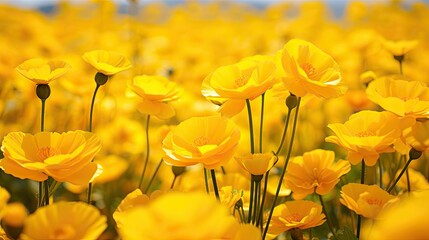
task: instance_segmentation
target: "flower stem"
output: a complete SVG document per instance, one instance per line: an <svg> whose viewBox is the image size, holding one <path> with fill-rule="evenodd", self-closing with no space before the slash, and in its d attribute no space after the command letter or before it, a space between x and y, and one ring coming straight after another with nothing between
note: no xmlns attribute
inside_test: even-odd
<svg viewBox="0 0 429 240"><path fill-rule="evenodd" d="M396 178L394 182L389 188L387 191L389 193L393 190L397 183L400 179L404 173L407 169L409 165L413 159L410 158L406 163L404 167L401 171L397 178Z"/></svg>
<svg viewBox="0 0 429 240"><path fill-rule="evenodd" d="M322 206L323 211L326 217L327 222L328 226L334 237L334 239L338 239L338 238L335 231L334 232L334 228L330 218L329 218L327 210L325 204L324 204L322 195L318 194L317 194L319 198L320 202Z"/></svg>
<svg viewBox="0 0 429 240"><path fill-rule="evenodd" d="M211 175L214 189L215 195L217 199L218 200L220 201L219 193L218 190L216 178L215 171L214 169L211 169Z"/></svg>
<svg viewBox="0 0 429 240"><path fill-rule="evenodd" d="M44 193L43 188L44 182L39 182L39 193L38 197L39 197L38 203L38 207L40 207L44 205L43 200L44 196L46 199L46 190ZM45 107L46 99L41 99L41 132L45 131L44 130L44 125L45 111ZM46 188L46 183L45 186ZM45 181L47 181L46 179Z"/></svg>
<svg viewBox="0 0 429 240"><path fill-rule="evenodd" d="M409 174L409 170L407 167L406 172L406 176L407 184L407 188L408 194L411 190L411 187Z"/></svg>
<svg viewBox="0 0 429 240"><path fill-rule="evenodd" d="M256 225L257 226L261 225L261 228L263 224L262 219L263 212L266 195L268 182L269 171L267 171L267 173L265 175L264 186L262 195L262 199L261 206L259 211L257 220Z"/></svg>
<svg viewBox="0 0 429 240"><path fill-rule="evenodd" d="M158 164L154 172L154 173L151 178L145 191L143 192L146 193L149 191L149 190L159 170L162 164L163 160L162 157Z"/></svg>
<svg viewBox="0 0 429 240"><path fill-rule="evenodd" d="M45 202L44 205L47 206L49 205L49 187L48 180L47 178L44 182L44 198Z"/></svg>
<svg viewBox="0 0 429 240"><path fill-rule="evenodd" d="M204 167L203 169L204 173L205 187L207 193L209 193L208 177L207 171Z"/></svg>
<svg viewBox="0 0 429 240"><path fill-rule="evenodd" d="M142 184L147 167L149 158L150 151L149 134L149 133L150 116L151 116L150 114L147 115L146 126L146 155L144 164L142 172L140 178L139 185L139 189L141 189Z"/></svg>
<svg viewBox="0 0 429 240"><path fill-rule="evenodd" d="M360 183L363 184L365 183L365 163L363 159L362 158L361 167L361 178ZM360 235L360 231L362 219L362 216L360 215L358 215L357 224L357 229L356 236L359 240Z"/></svg>
<svg viewBox="0 0 429 240"><path fill-rule="evenodd" d="M379 184L380 188L383 188L383 178L382 180L383 172L381 158L380 158L378 162L379 172Z"/></svg>
<svg viewBox="0 0 429 240"><path fill-rule="evenodd" d="M259 152L262 153L263 140L262 136L263 128L264 110L265 97L265 93L264 92L261 96L261 111L260 120L259 143Z"/></svg>
<svg viewBox="0 0 429 240"><path fill-rule="evenodd" d="M281 174L274 198L270 211L264 231L262 239L265 239L267 234L268 229L276 203L280 190L282 183L286 170L291 154L295 135L298 117L299 109L301 98L299 97L297 102L295 114L292 128L292 132L288 150L286 159Z"/></svg>
<svg viewBox="0 0 429 240"><path fill-rule="evenodd" d="M249 123L250 139L250 143L251 153L253 154L255 153L254 146L254 137L253 126L252 113L251 109L250 100L248 99L246 99L246 103L248 114Z"/></svg>
<svg viewBox="0 0 429 240"><path fill-rule="evenodd" d="M95 88L91 102L90 111L89 124L88 131L91 132L92 132L93 114L94 106L96 95L100 86L101 86L100 84L96 84L96 88ZM92 188L92 183L91 181L88 185L87 202L89 204L91 204Z"/></svg>
<svg viewBox="0 0 429 240"><path fill-rule="evenodd" d="M276 152L276 155L278 155L282 149L286 135L289 123L291 113L292 109L293 108L289 108L288 111L287 118L286 116L284 128L281 140L278 148Z"/></svg>
<svg viewBox="0 0 429 240"><path fill-rule="evenodd" d="M174 176L172 183L170 187L170 189L173 189L175 182L177 178L177 176Z"/></svg>
<svg viewBox="0 0 429 240"><path fill-rule="evenodd" d="M254 196L255 188L254 190L255 186L255 182L253 178L253 174L251 178L250 196L249 206L248 215L248 219L247 223L250 223L252 219L253 210Z"/></svg>

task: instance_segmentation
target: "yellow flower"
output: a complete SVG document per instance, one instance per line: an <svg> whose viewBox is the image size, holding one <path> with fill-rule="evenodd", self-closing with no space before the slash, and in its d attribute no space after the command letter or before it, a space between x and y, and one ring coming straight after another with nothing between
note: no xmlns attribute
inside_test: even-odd
<svg viewBox="0 0 429 240"><path fill-rule="evenodd" d="M338 65L333 58L309 42L297 39L292 39L278 52L276 57L277 73L278 77L282 80L287 89L297 96L302 97L308 94L312 94L324 98L337 97L345 92L345 88L340 86L341 78L340 70Z"/></svg>
<svg viewBox="0 0 429 240"><path fill-rule="evenodd" d="M383 40L382 43L383 45L386 49L388 51L394 56L402 56L404 55L415 48L418 44L418 41L416 40L403 40L397 41Z"/></svg>
<svg viewBox="0 0 429 240"><path fill-rule="evenodd" d="M409 175L410 190L413 191L428 190L429 188L429 183L425 176L420 172L409 167L407 170ZM396 187L400 188L401 190L406 191L408 188L408 183L407 179L406 174L403 174L398 182L397 181ZM383 176L383 183L387 184L391 181L391 177L389 176L388 172L385 172ZM395 174L395 179L399 176L400 172L400 170Z"/></svg>
<svg viewBox="0 0 429 240"><path fill-rule="evenodd" d="M273 86L274 82L273 76L275 71L275 64L272 62L270 57L257 55L252 57L246 58L235 64L224 66L217 69L206 77L203 82L201 91L204 96L211 101L220 105L222 105L219 111L226 116L232 116L238 114L245 107L245 99L252 100L261 95Z"/></svg>
<svg viewBox="0 0 429 240"><path fill-rule="evenodd" d="M428 231L429 221L427 216L429 215L428 201L429 197L429 191L424 191L419 194L403 200L398 204L382 213L379 219L373 223L365 225L364 226L363 232L368 234L362 234L362 239L367 240L377 239L378 240L407 239L411 239L415 240L420 239L428 239Z"/></svg>
<svg viewBox="0 0 429 240"><path fill-rule="evenodd" d="M277 157L272 153L256 153L254 154L249 154L242 156L236 156L234 157L241 167L252 175L258 176L259 175L263 175L268 171L275 165L277 161Z"/></svg>
<svg viewBox="0 0 429 240"><path fill-rule="evenodd" d="M216 115L205 117L196 117L188 119L182 122L172 130L169 133L163 141L163 149L166 155L163 160L171 165L180 166L188 166L202 163L205 168L212 169L223 165L231 159L238 145L240 137L240 132L237 126L229 119Z"/></svg>
<svg viewBox="0 0 429 240"><path fill-rule="evenodd" d="M54 132L43 132L33 135L20 132L14 132L10 133L4 138L1 149L4 153L4 157L0 162L0 168L9 174L22 179L28 178L37 181L44 181L50 176L56 180L62 182L69 182L75 184L86 184L91 180L98 169L98 164L91 162L95 155L100 151L101 147L99 140L96 135L88 132L80 131L71 131L62 134Z"/></svg>
<svg viewBox="0 0 429 240"><path fill-rule="evenodd" d="M303 200L298 200L294 201L288 201L275 207L273 212L273 216L269 226L268 233L274 235L278 235L293 228L306 229L314 227L321 225L325 222L325 216L322 212L322 206L319 204L311 201Z"/></svg>
<svg viewBox="0 0 429 240"><path fill-rule="evenodd" d="M340 202L345 206L358 214L363 216L367 218L373 219L377 218L380 212L389 207L394 203L398 201L398 198L381 189L381 188L376 185L369 185L354 183L350 183L343 186L341 190L341 195Z"/></svg>
<svg viewBox="0 0 429 240"><path fill-rule="evenodd" d="M107 76L113 75L125 70L131 68L131 64L127 58L121 54L116 52L101 50L95 50L93 51L85 52L82 57L84 61L85 61L91 65L99 72Z"/></svg>
<svg viewBox="0 0 429 240"><path fill-rule="evenodd" d="M143 113L152 115L156 116L161 119L167 119L172 117L175 113L174 108L168 103L179 98L179 92L177 84L171 81L164 77L160 76L153 76L141 75L133 78L128 84L129 88L141 98L141 100L138 104L138 110Z"/></svg>
<svg viewBox="0 0 429 240"><path fill-rule="evenodd" d="M186 193L174 192L169 192L157 198L146 205L138 207L124 213L122 221L122 226L118 228L121 238L125 240L141 239L152 240L171 240L176 239L199 240L231 239L237 231L239 226L227 207L222 205L214 198L209 196L205 193L199 192Z"/></svg>
<svg viewBox="0 0 429 240"><path fill-rule="evenodd" d="M113 217L118 227L122 227L122 221L124 213L134 208L139 206L143 206L149 203L150 199L147 195L143 194L140 189L137 189L127 195L121 202L113 214Z"/></svg>
<svg viewBox="0 0 429 240"><path fill-rule="evenodd" d="M232 239L233 240L260 240L262 239L261 235L261 231L255 226L251 224L241 224L238 229L238 230Z"/></svg>
<svg viewBox="0 0 429 240"><path fill-rule="evenodd" d="M234 209L235 204L243 197L244 193L243 189L242 191L234 189L233 190L232 186L224 186L219 190L220 200L220 201L223 205L227 206L231 209Z"/></svg>
<svg viewBox="0 0 429 240"><path fill-rule="evenodd" d="M60 60L49 60L37 58L33 58L35 59L30 59L26 61L19 65L16 69L19 73L28 79L38 84L49 84L49 82L58 78L64 75L72 67L67 63Z"/></svg>
<svg viewBox="0 0 429 240"><path fill-rule="evenodd" d="M81 202L58 202L38 209L36 212L28 217L25 222L23 231L19 239L27 240L38 239L77 240L86 239L97 239L107 227L106 217L101 215L99 210L94 206Z"/></svg>
<svg viewBox="0 0 429 240"><path fill-rule="evenodd" d="M326 141L340 145L348 151L347 161L355 165L364 160L366 165L372 166L375 165L379 157L380 153L393 152L394 150L392 146L394 143L398 143L402 133L401 123L399 119L395 114L388 112L362 111L350 116L349 120L342 124L336 123L327 125L334 132L335 136L330 136L326 138Z"/></svg>
<svg viewBox="0 0 429 240"><path fill-rule="evenodd" d="M291 162L288 165L284 181L289 186L293 193L294 199L302 199L315 191L318 195L324 195L330 192L335 186L338 183L341 176L349 172L351 168L349 161L340 160L335 162L335 152L319 149L317 149L303 154L302 158L301 156L293 158Z"/></svg>
<svg viewBox="0 0 429 240"><path fill-rule="evenodd" d="M22 203L18 202L8 203L5 209L5 213L3 217L1 218L2 224L7 226L14 227L22 227L24 223L24 222L28 215L28 211L27 209Z"/></svg>
<svg viewBox="0 0 429 240"><path fill-rule="evenodd" d="M408 144L415 149L422 152L428 150L429 148L429 121L425 120L421 121L418 121L411 127L404 130L404 136L406 140L407 144Z"/></svg>
<svg viewBox="0 0 429 240"><path fill-rule="evenodd" d="M376 103L388 111L390 111L400 116L410 116L416 118L425 118L429 117L429 88L423 82L415 81L408 81L390 78L381 78L375 80L370 83L366 91L370 100Z"/></svg>

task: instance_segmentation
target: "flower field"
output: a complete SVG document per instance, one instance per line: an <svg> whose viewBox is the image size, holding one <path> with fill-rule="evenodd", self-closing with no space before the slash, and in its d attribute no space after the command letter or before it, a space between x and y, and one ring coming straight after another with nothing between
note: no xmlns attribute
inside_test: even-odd
<svg viewBox="0 0 429 240"><path fill-rule="evenodd" d="M58 239L205 240L226 239L237 240L294 239L381 240L428 239L429 213L429 86L429 4L415 1L349 2L340 14L322 2L282 2L267 4L263 7L231 1L186 1L173 4L132 0L120 5L106 0L75 3L60 0L48 11L0 5L0 222L0 239L54 240Z"/></svg>

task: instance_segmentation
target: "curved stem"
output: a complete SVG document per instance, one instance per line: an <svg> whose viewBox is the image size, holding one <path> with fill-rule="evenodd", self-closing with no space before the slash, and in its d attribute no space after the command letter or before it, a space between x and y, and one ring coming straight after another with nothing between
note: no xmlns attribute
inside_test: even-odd
<svg viewBox="0 0 429 240"><path fill-rule="evenodd" d="M219 200L220 202L220 198L218 190L216 178L215 171L214 169L211 169L211 175L214 189L215 195L218 201Z"/></svg>
<svg viewBox="0 0 429 240"><path fill-rule="evenodd" d="M286 116L283 132L282 137L278 148L276 152L276 155L278 155L282 149L282 148L284 144L285 139L288 127L289 122L292 109L290 107L288 110L287 118Z"/></svg>
<svg viewBox="0 0 429 240"><path fill-rule="evenodd" d="M298 117L299 109L301 98L298 98L298 102L296 108L293 124L291 137L288 150L286 159L281 174L274 199L271 207L270 211L264 231L262 239L265 239L272 216L281 187L282 183L286 170L290 157L292 150L297 123Z"/></svg>
<svg viewBox="0 0 429 240"><path fill-rule="evenodd" d="M250 139L250 144L251 152L253 155L255 151L254 148L254 139L253 126L252 113L251 109L250 100L248 99L246 99L246 103L248 114L249 123Z"/></svg>
<svg viewBox="0 0 429 240"><path fill-rule="evenodd" d="M145 191L143 192L146 193L149 191L149 190L159 170L162 164L163 160L162 157L158 164L154 172L154 173L151 178Z"/></svg>
<svg viewBox="0 0 429 240"><path fill-rule="evenodd" d="M93 113L93 112L96 95L98 91L98 90L101 85L97 84L96 83L96 88L95 88L91 102L90 111L89 126L88 131L91 132L92 132ZM91 204L92 186L92 183L91 181L88 185L87 202L89 204Z"/></svg>
<svg viewBox="0 0 429 240"><path fill-rule="evenodd" d="M150 116L152 116L149 114L147 115L146 126L146 155L144 164L142 172L140 178L139 185L139 189L141 189L141 187L144 177L147 168L149 157L150 151L149 134L149 133Z"/></svg>
<svg viewBox="0 0 429 240"><path fill-rule="evenodd" d="M404 167L401 171L397 178L396 178L394 182L389 188L387 191L389 193L393 190L397 183L400 179L404 173L407 169L409 164L411 163L412 159L409 159L406 163Z"/></svg>
<svg viewBox="0 0 429 240"><path fill-rule="evenodd" d="M261 96L261 110L260 121L259 138L259 152L262 153L262 148L263 144L262 140L263 140L262 136L263 128L264 110L265 94L264 92Z"/></svg>
<svg viewBox="0 0 429 240"><path fill-rule="evenodd" d="M320 203L321 203L324 214L325 214L328 226L334 237L334 239L338 239L338 238L335 231L334 232L334 228L330 218L329 218L327 210L325 204L324 204L322 195L318 194L317 194L319 198Z"/></svg>

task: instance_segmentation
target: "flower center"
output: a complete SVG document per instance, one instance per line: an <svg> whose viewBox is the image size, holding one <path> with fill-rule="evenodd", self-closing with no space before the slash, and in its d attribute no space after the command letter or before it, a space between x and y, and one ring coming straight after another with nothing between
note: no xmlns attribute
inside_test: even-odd
<svg viewBox="0 0 429 240"><path fill-rule="evenodd" d="M315 67L310 63L305 63L301 66L302 68L305 72L309 78L313 79L316 76L317 72Z"/></svg>
<svg viewBox="0 0 429 240"><path fill-rule="evenodd" d="M249 81L249 76L244 75L244 76L239 77L235 79L234 86L234 88L238 88L244 86L246 83L247 85L248 79Z"/></svg>
<svg viewBox="0 0 429 240"><path fill-rule="evenodd" d="M370 205L374 205L382 207L384 204L382 200L380 199L371 199L369 198L364 200Z"/></svg>
<svg viewBox="0 0 429 240"><path fill-rule="evenodd" d="M53 235L51 239L72 239L75 237L76 233L75 229L70 225L67 224L60 227L54 229L52 235Z"/></svg>
<svg viewBox="0 0 429 240"><path fill-rule="evenodd" d="M199 147L202 146L207 145L208 141L209 142L207 137L203 136L200 136L196 138L195 137L194 142L195 146Z"/></svg>
<svg viewBox="0 0 429 240"><path fill-rule="evenodd" d="M366 130L359 132L355 134L355 136L359 137L363 138L361 137L366 137L375 136L375 133L373 131L369 130Z"/></svg>
<svg viewBox="0 0 429 240"><path fill-rule="evenodd" d="M40 148L38 152L38 158L42 161L50 157L61 154L61 151L59 149L50 147L42 147L44 148Z"/></svg>
<svg viewBox="0 0 429 240"><path fill-rule="evenodd" d="M291 222L299 222L303 219L302 218L301 214L297 213L292 213L292 214L286 217L285 218L286 221Z"/></svg>

